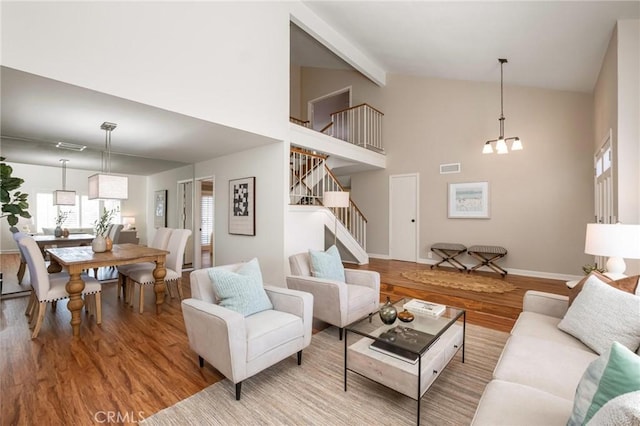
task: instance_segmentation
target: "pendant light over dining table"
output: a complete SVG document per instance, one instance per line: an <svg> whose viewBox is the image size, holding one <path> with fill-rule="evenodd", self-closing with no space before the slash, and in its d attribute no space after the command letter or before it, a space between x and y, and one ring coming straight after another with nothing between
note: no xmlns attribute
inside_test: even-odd
<svg viewBox="0 0 640 426"><path fill-rule="evenodd" d="M62 190L57 190L53 192L53 205L67 205L74 206L76 203L76 192L74 191L66 190L66 163L70 160L66 159L62 159L58 160L62 163Z"/></svg>
<svg viewBox="0 0 640 426"><path fill-rule="evenodd" d="M90 176L88 181L89 185L89 199L128 199L128 177L111 174L111 132L117 127L116 123L104 122L100 128L105 131L105 146L106 150L103 154L102 169L102 173L98 173Z"/></svg>

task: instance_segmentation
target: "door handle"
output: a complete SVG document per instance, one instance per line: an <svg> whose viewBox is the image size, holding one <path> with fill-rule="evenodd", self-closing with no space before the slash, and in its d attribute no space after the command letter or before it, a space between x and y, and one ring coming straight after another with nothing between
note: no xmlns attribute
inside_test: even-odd
<svg viewBox="0 0 640 426"><path fill-rule="evenodd" d="M415 223L415 219L412 219L411 222L414 223Z"/></svg>

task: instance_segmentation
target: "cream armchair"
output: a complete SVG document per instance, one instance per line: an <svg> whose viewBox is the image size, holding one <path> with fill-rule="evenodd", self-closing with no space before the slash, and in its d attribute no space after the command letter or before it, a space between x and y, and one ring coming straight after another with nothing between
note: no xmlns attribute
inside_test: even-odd
<svg viewBox="0 0 640 426"><path fill-rule="evenodd" d="M289 261L292 275L286 277L288 288L307 292L313 294L314 305L313 309L314 317L329 324L339 327L339 337L342 341L343 327L367 315L374 313L379 310L380 292L380 276L378 272L365 270L345 269L345 283L337 281L313 277L311 273L309 253L300 253L289 257Z"/></svg>
<svg viewBox="0 0 640 426"><path fill-rule="evenodd" d="M246 316L217 304L210 277L207 269L194 270L190 275L192 298L182 300L182 309L190 346L199 356L200 367L203 367L205 360L235 384L236 400L240 399L242 381L296 353L298 365L301 364L302 350L310 344L312 335L313 295L280 287L263 286L274 308ZM233 272L239 269L243 264L235 264L216 267Z"/></svg>

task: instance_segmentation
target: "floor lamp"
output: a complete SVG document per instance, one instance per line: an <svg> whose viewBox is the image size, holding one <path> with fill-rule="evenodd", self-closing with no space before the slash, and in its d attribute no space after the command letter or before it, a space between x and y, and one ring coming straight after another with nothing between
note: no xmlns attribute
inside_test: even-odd
<svg viewBox="0 0 640 426"><path fill-rule="evenodd" d="M325 191L323 195L323 205L328 208L340 208L349 207L349 192L345 191ZM334 229L334 245L338 244L337 243L337 224L338 220L336 212L334 210L334 218L335 222Z"/></svg>

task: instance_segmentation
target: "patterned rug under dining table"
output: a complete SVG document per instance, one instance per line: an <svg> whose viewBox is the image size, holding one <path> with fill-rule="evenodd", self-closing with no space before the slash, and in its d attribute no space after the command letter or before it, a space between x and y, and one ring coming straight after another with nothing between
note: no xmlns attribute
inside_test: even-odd
<svg viewBox="0 0 640 426"><path fill-rule="evenodd" d="M54 248L47 249L51 259L51 263L48 269L49 273L60 272L63 268L69 273L70 279L66 286L66 290L69 294L69 301L67 305L71 313L71 324L74 336L79 336L83 303L81 295L85 285L81 278L82 271L95 268L145 262L156 262L156 267L152 273L155 279L154 290L156 297L156 313L161 313L161 306L164 302L165 286L164 278L166 274L165 263L168 251L132 244L114 244L112 250L95 254L90 246Z"/></svg>

